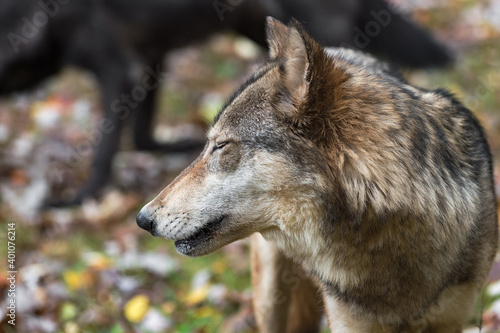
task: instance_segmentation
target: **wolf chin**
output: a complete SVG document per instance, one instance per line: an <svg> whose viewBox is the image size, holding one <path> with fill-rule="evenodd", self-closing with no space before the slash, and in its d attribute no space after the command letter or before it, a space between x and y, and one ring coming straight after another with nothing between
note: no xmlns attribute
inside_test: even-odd
<svg viewBox="0 0 500 333"><path fill-rule="evenodd" d="M299 23L294 20L287 26L269 17L267 24L269 60L248 79L225 105L208 133L208 141L202 154L152 201L141 210L137 218L138 225L156 235L174 241L178 252L192 257L210 253L231 242L252 235L254 309L261 332L315 332L324 308L332 332L461 332L464 323L471 314L476 297L484 283L497 249L498 228L491 155L482 129L473 114L445 90L426 90L409 85L391 66L359 52L340 48L324 48L307 34Z"/></svg>

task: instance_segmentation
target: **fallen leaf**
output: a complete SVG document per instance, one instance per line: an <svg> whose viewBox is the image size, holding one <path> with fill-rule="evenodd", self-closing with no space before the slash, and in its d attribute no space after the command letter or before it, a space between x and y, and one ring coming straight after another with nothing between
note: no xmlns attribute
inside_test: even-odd
<svg viewBox="0 0 500 333"><path fill-rule="evenodd" d="M217 313L214 309L214 308L206 306L203 306L196 311L196 316L199 318L210 317L214 317Z"/></svg>
<svg viewBox="0 0 500 333"><path fill-rule="evenodd" d="M124 315L130 322L137 323L141 322L141 321L149 310L150 304L148 296L143 294L139 294L130 299L127 303L124 308Z"/></svg>
<svg viewBox="0 0 500 333"><path fill-rule="evenodd" d="M20 169L15 169L11 171L10 176L11 184L14 186L25 186L29 181L28 176L27 176L25 171Z"/></svg>
<svg viewBox="0 0 500 333"><path fill-rule="evenodd" d="M165 302L162 306L161 308L163 312L167 315L169 315L173 313L175 309L175 303L173 302Z"/></svg>
<svg viewBox="0 0 500 333"><path fill-rule="evenodd" d="M74 322L69 322L65 324L64 329L64 333L79 333L80 331L79 325Z"/></svg>
<svg viewBox="0 0 500 333"><path fill-rule="evenodd" d="M112 261L108 258L100 253L96 252L88 252L83 254L83 256L88 266L96 270L102 270L111 267L112 263Z"/></svg>
<svg viewBox="0 0 500 333"><path fill-rule="evenodd" d="M207 297L210 289L210 285L208 283L196 288L189 292L187 296L185 297L184 302L187 306L193 306L198 304L205 300Z"/></svg>
<svg viewBox="0 0 500 333"><path fill-rule="evenodd" d="M63 277L70 290L75 290L87 288L93 284L94 280L91 272L87 271L67 271L63 273Z"/></svg>
<svg viewBox="0 0 500 333"><path fill-rule="evenodd" d="M164 332L168 330L172 325L172 321L164 316L158 310L154 309L150 309L144 317L139 327L143 329L147 332L156 333Z"/></svg>
<svg viewBox="0 0 500 333"><path fill-rule="evenodd" d="M212 264L212 268L213 272L217 275L220 275L225 272L227 268L227 264L225 260L221 259L219 259Z"/></svg>
<svg viewBox="0 0 500 333"><path fill-rule="evenodd" d="M70 320L74 318L77 314L78 311L75 305L71 303L67 302L66 302L62 304L60 311L60 319L64 321Z"/></svg>

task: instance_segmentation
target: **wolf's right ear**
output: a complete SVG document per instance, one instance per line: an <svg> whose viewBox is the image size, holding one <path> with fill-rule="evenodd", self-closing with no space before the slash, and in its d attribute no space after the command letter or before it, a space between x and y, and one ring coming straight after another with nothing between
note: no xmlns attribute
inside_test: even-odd
<svg viewBox="0 0 500 333"><path fill-rule="evenodd" d="M280 67L280 93L277 94L276 103L277 108L287 115L298 119L305 116L297 112L306 99L309 89L311 77L314 72L321 72L321 68L324 61L320 56L325 54L322 47L314 40L309 36L303 27L299 22L292 18L288 27L277 21L268 17L268 37L270 48L270 53L271 59L277 61Z"/></svg>
<svg viewBox="0 0 500 333"><path fill-rule="evenodd" d="M289 38L290 32L288 27L279 21L270 16L266 17L266 36L269 47L269 58L274 60L277 59L285 57L285 51L289 42Z"/></svg>

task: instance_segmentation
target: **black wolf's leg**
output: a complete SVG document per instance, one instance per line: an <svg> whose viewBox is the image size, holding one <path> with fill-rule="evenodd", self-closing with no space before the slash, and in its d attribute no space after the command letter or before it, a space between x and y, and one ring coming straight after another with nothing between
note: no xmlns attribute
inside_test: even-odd
<svg viewBox="0 0 500 333"><path fill-rule="evenodd" d="M125 120L131 116L130 110L124 107L120 108L120 99L123 94L131 89L132 85L128 77L124 74L125 70L120 65L113 68L108 68L98 74L98 81L103 98L104 116L99 122L95 130L97 134L92 146L94 150L94 157L89 176L84 186L80 189L75 197L57 202L48 202L47 207L61 207L81 204L83 199L94 196L104 187L109 180L111 173L112 162L119 145L121 131ZM77 156L77 158L83 160L86 156Z"/></svg>
<svg viewBox="0 0 500 333"><path fill-rule="evenodd" d="M118 104L121 92L129 89L130 85L127 79L123 78L117 83L111 82L105 77L101 83L101 89L103 93L103 99L105 112L101 123L106 122L110 126L103 126L104 129L98 128L102 135L102 141L95 148L95 154L89 177L85 185L79 192L75 199L75 203L78 204L84 199L95 195L110 179L113 158L118 149L120 140L120 136L123 124L130 115L128 111L112 107Z"/></svg>
<svg viewBox="0 0 500 333"><path fill-rule="evenodd" d="M134 132L134 144L138 150L160 150L160 144L154 141L152 133L153 129L153 120L154 116L157 92L161 83L161 73L156 73L156 77L151 77L146 71L143 80L144 80L143 89L146 93L144 100L137 102L137 106L135 111ZM160 64L155 67L148 66L153 69L160 68ZM145 83L146 87L144 87Z"/></svg>
<svg viewBox="0 0 500 333"><path fill-rule="evenodd" d="M134 133L134 142L137 150L172 152L177 152L201 150L205 144L204 140L188 139L172 143L159 143L153 139L153 124L157 92L161 83L162 77L161 68L159 64L146 66L147 69L144 74L141 84L141 90L146 92L145 99L137 103L135 112Z"/></svg>

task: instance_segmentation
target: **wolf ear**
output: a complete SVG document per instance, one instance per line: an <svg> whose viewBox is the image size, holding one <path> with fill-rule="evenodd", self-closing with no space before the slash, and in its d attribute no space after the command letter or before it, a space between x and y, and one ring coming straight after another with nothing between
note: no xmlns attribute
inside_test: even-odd
<svg viewBox="0 0 500 333"><path fill-rule="evenodd" d="M279 21L270 16L266 17L266 36L268 44L269 50L269 58L273 60L280 59L284 58L284 52L289 39L289 28Z"/></svg>
<svg viewBox="0 0 500 333"><path fill-rule="evenodd" d="M306 39L308 36L300 23L292 18L289 25L289 36L288 43L285 50L284 63L282 74L283 83L284 87L288 92L292 98L295 105L298 105L298 102L303 100L307 92L308 86L308 82L310 75L310 66L311 48Z"/></svg>
<svg viewBox="0 0 500 333"><path fill-rule="evenodd" d="M280 69L282 86L283 90L279 97L278 103L280 109L291 115L304 101L308 91L310 81L314 71L321 71L322 62L325 60L326 56L322 47L311 37L307 33L300 23L296 20L292 18L288 27L273 18L268 17L267 22L267 37L269 45L269 55L271 59L280 63Z"/></svg>

